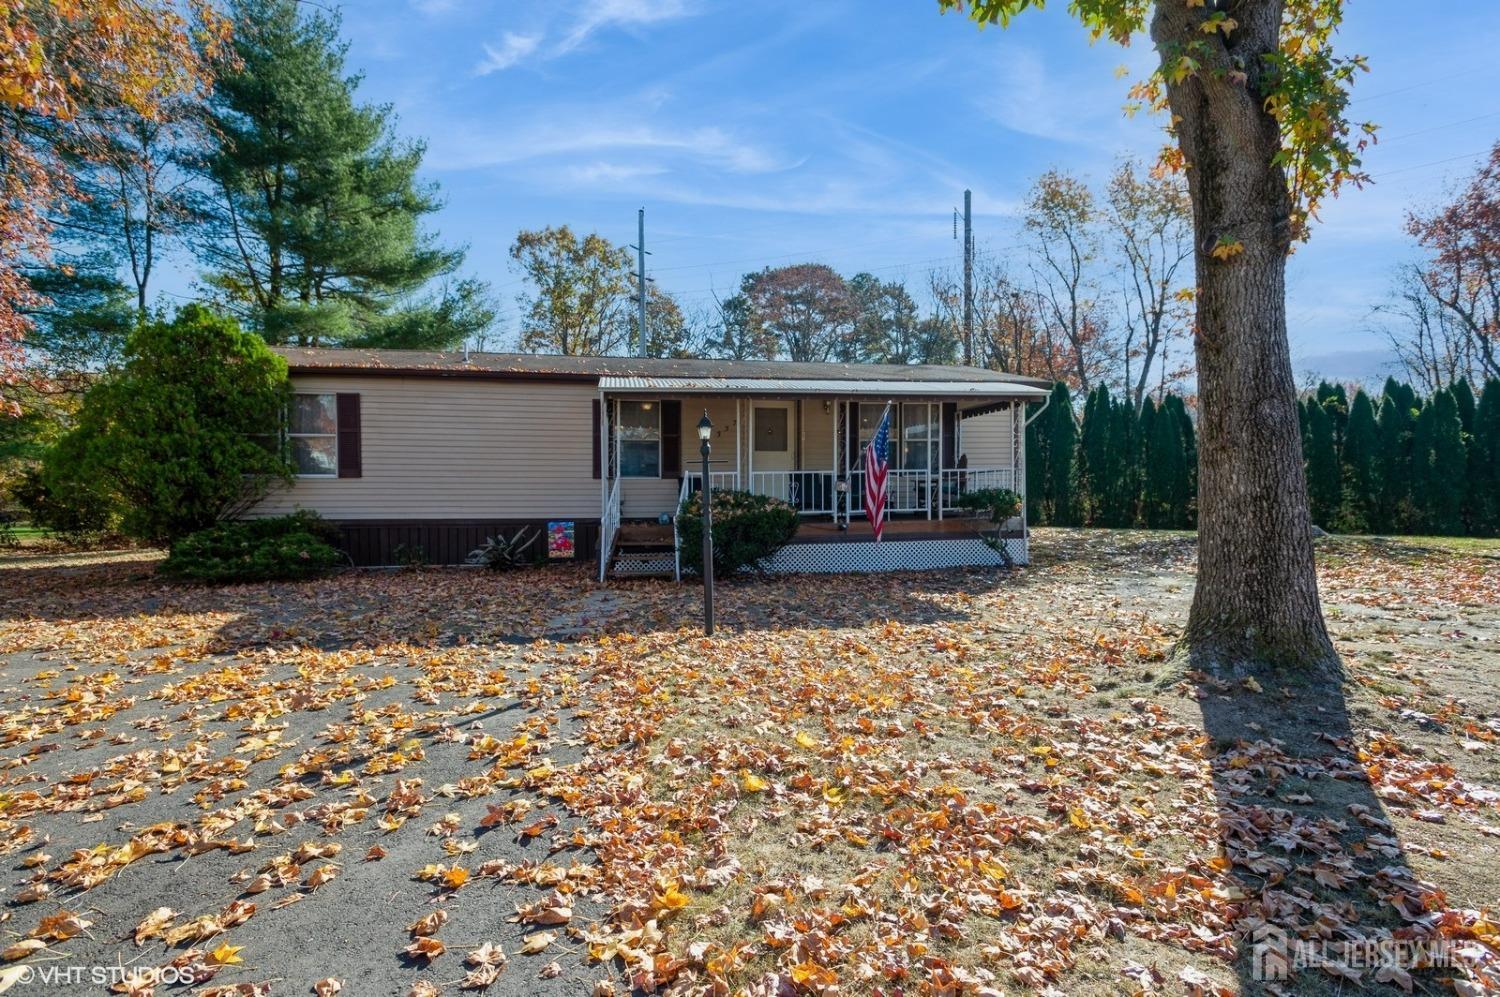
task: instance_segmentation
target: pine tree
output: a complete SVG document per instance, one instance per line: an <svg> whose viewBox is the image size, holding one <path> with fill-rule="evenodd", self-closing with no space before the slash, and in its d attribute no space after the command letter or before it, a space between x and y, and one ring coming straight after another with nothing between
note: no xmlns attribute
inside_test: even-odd
<svg viewBox="0 0 1500 997"><path fill-rule="evenodd" d="M1335 523L1339 532L1364 533L1371 531L1374 514L1379 440L1374 406L1366 392L1359 390L1351 403L1342 454L1342 503Z"/></svg>
<svg viewBox="0 0 1500 997"><path fill-rule="evenodd" d="M1136 525L1140 491L1140 474L1138 428L1134 407L1123 397L1117 402L1106 398L1109 402L1109 414L1111 446L1112 481L1109 493L1109 524L1121 528Z"/></svg>
<svg viewBox="0 0 1500 997"><path fill-rule="evenodd" d="M1131 459L1135 465L1138 488L1137 515L1140 525L1155 529L1156 522L1160 517L1149 506L1155 495L1159 482L1153 480L1157 469L1153 456L1157 442L1155 438L1154 427L1160 413L1159 408L1151 398L1143 397L1136 419L1135 433L1136 445L1131 454Z"/></svg>
<svg viewBox="0 0 1500 997"><path fill-rule="evenodd" d="M1046 413L1041 410L1043 403L1032 403L1026 407L1025 493L1027 497L1027 518L1031 525L1056 525L1047 501L1046 486L1050 462L1052 458L1046 428L1043 424Z"/></svg>
<svg viewBox="0 0 1500 997"><path fill-rule="evenodd" d="M1451 391L1446 388L1436 393L1423 411L1431 411L1429 468L1427 476L1426 527L1437 535L1454 536L1464 534L1463 511L1465 491L1462 485L1467 476L1467 455L1459 409Z"/></svg>
<svg viewBox="0 0 1500 997"><path fill-rule="evenodd" d="M1474 430L1474 424L1477 408L1477 403L1471 386L1466 378L1455 381L1449 387L1457 406L1462 429L1465 434L1472 434Z"/></svg>
<svg viewBox="0 0 1500 997"><path fill-rule="evenodd" d="M1167 408L1175 414L1179 425L1179 431L1183 444L1185 466L1184 470L1185 478L1179 487L1185 498L1185 505L1181 512L1181 525L1186 528L1195 527L1197 516L1197 486L1198 460L1196 427L1184 401L1180 396L1168 395L1166 401Z"/></svg>
<svg viewBox="0 0 1500 997"><path fill-rule="evenodd" d="M1317 401L1330 418L1335 447L1341 454L1349 415L1349 401L1344 386L1340 384L1330 384L1325 381L1320 384L1316 392Z"/></svg>
<svg viewBox="0 0 1500 997"><path fill-rule="evenodd" d="M1469 470L1470 489L1475 516L1474 528L1476 533L1486 536L1500 535L1500 378L1492 378L1486 382L1476 407Z"/></svg>
<svg viewBox="0 0 1500 997"><path fill-rule="evenodd" d="M1433 477L1433 449L1436 432L1435 420L1436 412L1434 405L1430 403L1421 406L1416 413L1411 437L1409 491L1410 510L1402 531L1416 533L1431 533L1432 505L1436 483Z"/></svg>
<svg viewBox="0 0 1500 997"><path fill-rule="evenodd" d="M1334 441L1333 422L1324 406L1315 398L1309 398L1305 405L1308 430L1305 438L1306 472L1310 511L1314 523L1331 525L1339 511L1341 498L1341 475L1338 455Z"/></svg>
<svg viewBox="0 0 1500 997"><path fill-rule="evenodd" d="M1052 523L1059 525L1076 525L1078 518L1075 490L1076 476L1077 427L1069 388L1063 381L1054 386L1046 416L1038 422L1045 422L1048 454L1047 475L1044 488Z"/></svg>
<svg viewBox="0 0 1500 997"><path fill-rule="evenodd" d="M1409 404L1403 404L1412 392L1392 380L1388 380L1378 415L1379 443L1377 513L1371 528L1380 533L1400 532L1411 527L1411 452L1414 418Z"/></svg>
<svg viewBox="0 0 1500 997"><path fill-rule="evenodd" d="M1155 452L1158 445L1154 430L1160 411L1154 400L1149 397L1142 398L1137 420L1136 432L1137 446L1131 457L1138 467L1139 493L1138 513L1140 524L1148 528L1160 528L1161 515L1158 506L1161 483L1158 476L1159 467L1155 459Z"/></svg>
<svg viewBox="0 0 1500 997"><path fill-rule="evenodd" d="M1111 510L1110 501L1114 488L1111 417L1111 406L1107 388L1101 385L1090 392L1086 401L1081 429L1080 454L1080 476L1085 524L1097 526L1109 525Z"/></svg>
<svg viewBox="0 0 1500 997"><path fill-rule="evenodd" d="M434 188L417 180L425 147L395 138L391 108L357 103L358 76L346 76L337 15L307 14L297 0L233 0L228 9L233 22L233 59L221 67L209 110L215 139L198 163L208 183L203 209L208 222L201 249L208 266L205 282L273 344L444 347L486 329L494 319L486 285L454 278L465 253L438 247L420 223L441 206ZM452 286L431 287L452 277Z"/></svg>
<svg viewBox="0 0 1500 997"><path fill-rule="evenodd" d="M1181 528L1189 524L1188 514L1190 478L1187 463L1187 450L1183 436L1183 422L1172 403L1175 399L1180 406L1180 399L1168 396L1151 424L1153 440L1150 450L1151 462L1146 469L1148 485L1142 498L1147 525L1157 528Z"/></svg>

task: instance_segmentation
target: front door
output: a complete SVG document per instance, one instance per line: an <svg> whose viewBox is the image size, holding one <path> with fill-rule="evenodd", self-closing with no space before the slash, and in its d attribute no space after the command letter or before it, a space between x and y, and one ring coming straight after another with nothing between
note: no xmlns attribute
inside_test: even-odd
<svg viewBox="0 0 1500 997"><path fill-rule="evenodd" d="M751 401L753 436L753 468L755 472L784 472L796 469L796 448L797 432L795 402L763 401Z"/></svg>

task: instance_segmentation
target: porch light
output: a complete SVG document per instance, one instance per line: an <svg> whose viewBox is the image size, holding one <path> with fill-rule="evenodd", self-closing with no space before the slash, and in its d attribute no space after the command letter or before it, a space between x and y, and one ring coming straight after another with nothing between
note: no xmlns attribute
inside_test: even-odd
<svg viewBox="0 0 1500 997"><path fill-rule="evenodd" d="M711 438L713 426L706 410L704 414L697 425L697 431L699 440L707 443Z"/></svg>

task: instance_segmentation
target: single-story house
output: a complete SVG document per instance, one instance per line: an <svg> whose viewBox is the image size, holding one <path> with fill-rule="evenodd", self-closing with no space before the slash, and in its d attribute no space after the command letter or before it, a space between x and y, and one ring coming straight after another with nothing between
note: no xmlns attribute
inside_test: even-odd
<svg viewBox="0 0 1500 997"><path fill-rule="evenodd" d="M298 476L255 507L257 516L309 509L340 526L355 564L458 563L486 538L530 527L537 558L590 560L601 573L678 573L673 518L685 496L701 486L698 424L705 411L712 422L710 484L775 496L794 505L803 521L796 538L765 567L782 571L888 570L999 563L1003 556L979 537L980 524L958 509L962 492L1003 486L1025 495L1024 405L1047 398L1045 381L961 366L769 362L278 347L288 364L295 397L287 430ZM877 545L864 518L862 454L887 404L892 411L887 529ZM1018 564L1028 560L1024 513L1000 532L1007 557Z"/></svg>

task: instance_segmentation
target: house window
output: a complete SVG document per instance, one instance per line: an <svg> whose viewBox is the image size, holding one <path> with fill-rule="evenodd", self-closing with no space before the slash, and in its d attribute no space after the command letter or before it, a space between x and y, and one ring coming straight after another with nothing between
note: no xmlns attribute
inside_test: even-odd
<svg viewBox="0 0 1500 997"><path fill-rule="evenodd" d="M909 404L902 405L901 450L901 467L914 470L936 468L933 427L929 420L930 408L926 403Z"/></svg>
<svg viewBox="0 0 1500 997"><path fill-rule="evenodd" d="M618 410L619 470L620 477L660 477L661 462L660 404L650 401L620 401Z"/></svg>
<svg viewBox="0 0 1500 997"><path fill-rule="evenodd" d="M330 394L294 394L289 420L288 436L292 461L297 474L306 477L336 477L338 472L337 449L337 412L336 395Z"/></svg>

